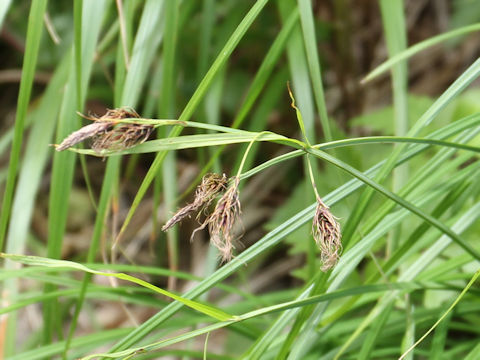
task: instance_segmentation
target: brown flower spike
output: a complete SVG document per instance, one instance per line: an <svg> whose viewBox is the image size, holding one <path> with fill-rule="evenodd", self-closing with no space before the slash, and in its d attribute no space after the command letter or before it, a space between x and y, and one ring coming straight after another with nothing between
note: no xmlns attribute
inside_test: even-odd
<svg viewBox="0 0 480 360"><path fill-rule="evenodd" d="M98 134L94 136L94 138L91 148L97 152L101 152L103 150L121 150L129 148L142 143L147 140L154 128L150 125L140 124L133 124L129 123L119 125L108 131L103 134Z"/></svg>
<svg viewBox="0 0 480 360"><path fill-rule="evenodd" d="M233 253L233 231L234 225L238 218L241 212L241 208L238 189L239 179L238 177L234 177L234 182L220 199L217 204L212 214L210 214L200 228L204 228L207 223L211 238L211 242L219 251L223 262L231 260Z"/></svg>
<svg viewBox="0 0 480 360"><path fill-rule="evenodd" d="M198 211L197 218L202 212L206 212L207 208L219 194L224 193L218 201L212 213L209 214L199 227L194 230L191 236L192 240L197 231L201 230L208 226L212 244L219 250L222 261L226 261L231 260L233 253L233 228L241 212L238 189L239 177L230 178L231 186L227 188L228 181L225 175L209 174L203 178L202 182L197 188L194 201L181 209L161 228L166 231L192 213Z"/></svg>
<svg viewBox="0 0 480 360"><path fill-rule="evenodd" d="M117 125L117 120L132 118L140 118L140 116L135 110L128 108L120 108L118 109L109 109L102 117L84 117L94 122L72 133L59 144L56 148L57 151L65 150L86 139L93 138L92 149L98 152L102 150L118 150L128 148L140 144L147 140L154 128L152 125L126 123Z"/></svg>
<svg viewBox="0 0 480 360"><path fill-rule="evenodd" d="M195 193L195 197L193 202L178 210L167 222L162 228L163 232L169 229L179 222L181 222L185 217L189 216L194 212L199 211L199 214L209 206L219 193L220 194L226 190L227 180L225 174L222 175L211 173L204 176L201 183L197 188Z"/></svg>
<svg viewBox="0 0 480 360"><path fill-rule="evenodd" d="M62 151L67 149L73 146L82 141L97 135L101 133L105 133L113 127L113 122L99 120L84 127L74 132L64 139L59 145L55 147L56 151Z"/></svg>
<svg viewBox="0 0 480 360"><path fill-rule="evenodd" d="M342 250L340 225L330 211L328 206L317 196L317 206L312 225L312 233L315 240L321 251L322 271L327 271L336 265Z"/></svg>

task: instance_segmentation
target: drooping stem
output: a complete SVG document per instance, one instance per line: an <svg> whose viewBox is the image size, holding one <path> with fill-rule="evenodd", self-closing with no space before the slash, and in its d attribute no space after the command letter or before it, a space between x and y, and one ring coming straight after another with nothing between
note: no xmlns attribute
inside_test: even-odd
<svg viewBox="0 0 480 360"><path fill-rule="evenodd" d="M323 205L323 202L320 197L317 189L314 176L310 158L310 154L307 153L306 158L309 175L310 180L312 184L313 189L316 197L316 200L322 202Z"/></svg>
<svg viewBox="0 0 480 360"><path fill-rule="evenodd" d="M242 173L242 171L249 153L255 141L257 141L260 137L266 133L270 133L265 131L259 133L251 140L242 158L239 168L237 172L237 176L235 177L239 178Z"/></svg>
<svg viewBox="0 0 480 360"><path fill-rule="evenodd" d="M287 86L290 98L291 98L291 107L296 110L296 115L305 143L310 147L311 145L309 141L307 136L303 119L302 115L298 107L296 106L295 99L292 92L290 88L289 82L287 82Z"/></svg>

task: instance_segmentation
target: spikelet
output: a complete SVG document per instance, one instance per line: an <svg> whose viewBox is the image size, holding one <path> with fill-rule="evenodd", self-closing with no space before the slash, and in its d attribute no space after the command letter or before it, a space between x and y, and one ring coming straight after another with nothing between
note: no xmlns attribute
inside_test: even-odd
<svg viewBox="0 0 480 360"><path fill-rule="evenodd" d="M56 151L62 151L67 149L75 145L80 142L97 135L101 133L104 133L113 127L113 123L108 121L100 121L100 120L85 126L66 137L59 145L55 146Z"/></svg>
<svg viewBox="0 0 480 360"><path fill-rule="evenodd" d="M55 147L58 152L69 148L84 140L91 138L93 139L92 147L95 151L99 152L103 150L122 150L142 143L147 140L154 128L152 125L126 123L117 125L117 120L132 118L140 118L140 115L134 110L130 108L121 108L117 109L108 109L106 113L100 117L86 117L94 122L74 132L62 141L63 142Z"/></svg>
<svg viewBox="0 0 480 360"><path fill-rule="evenodd" d="M315 241L320 249L322 265L321 271L327 271L336 265L342 250L340 226L336 219L330 211L329 207L317 196L317 206L312 225L312 233Z"/></svg>
<svg viewBox="0 0 480 360"><path fill-rule="evenodd" d="M102 133L95 135L91 146L96 152L100 152L103 150L120 150L127 149L140 144L146 141L154 129L152 125L138 124L133 124L129 123L127 124L122 124L114 127L110 130L102 134Z"/></svg>
<svg viewBox="0 0 480 360"><path fill-rule="evenodd" d="M226 190L227 179L225 174L221 175L213 173L209 173L204 176L201 183L197 188L195 193L195 197L193 202L178 210L167 222L162 228L163 231L168 230L176 224L180 222L186 217L197 211L200 213L208 207L216 197L219 194Z"/></svg>
<svg viewBox="0 0 480 360"><path fill-rule="evenodd" d="M225 262L231 260L234 248L233 241L234 239L233 228L241 213L241 204L240 206L238 187L239 181L238 177L235 177L233 183L219 200L213 212L209 215L204 224L208 224L208 227L211 239L211 243L219 250L222 261Z"/></svg>

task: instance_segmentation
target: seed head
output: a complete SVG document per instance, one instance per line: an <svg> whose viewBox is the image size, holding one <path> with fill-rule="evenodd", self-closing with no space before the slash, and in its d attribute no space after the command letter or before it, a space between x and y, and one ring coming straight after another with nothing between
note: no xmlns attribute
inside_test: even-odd
<svg viewBox="0 0 480 360"><path fill-rule="evenodd" d="M178 210L166 224L162 227L162 231L166 231L177 223L182 221L185 217L190 216L194 211L199 211L199 214L207 208L218 195L226 190L227 179L225 174L221 175L213 173L209 173L204 176L201 183L197 188L195 192L195 197L193 202Z"/></svg>
<svg viewBox="0 0 480 360"><path fill-rule="evenodd" d="M238 177L231 178L231 186L227 188L228 181L225 175L212 174L208 174L202 179L202 183L196 189L194 201L181 209L161 228L165 231L192 214L193 212L197 212L197 219L202 213L206 213L210 204L216 199L219 194L224 193L218 201L214 209L191 235L191 240L193 239L196 232L201 230L208 226L212 244L217 247L223 261L231 260L234 247L233 244L233 227L241 212L238 189L239 179Z"/></svg>
<svg viewBox="0 0 480 360"><path fill-rule="evenodd" d="M327 205L325 205L321 199L317 197L317 206L312 225L312 233L315 240L320 249L322 265L322 271L326 271L335 266L340 256L342 250L340 226L336 219L330 211Z"/></svg>
<svg viewBox="0 0 480 360"><path fill-rule="evenodd" d="M113 123L105 121L95 121L95 122L85 126L78 130L74 132L67 137L56 147L56 151L62 151L67 149L73 146L82 141L97 135L101 133L105 133L113 127Z"/></svg>
<svg viewBox="0 0 480 360"><path fill-rule="evenodd" d="M104 133L95 134L91 148L100 153L103 150L123 150L140 144L146 141L154 129L155 128L151 125L127 123L125 124L121 124L114 127L110 130Z"/></svg>
<svg viewBox="0 0 480 360"><path fill-rule="evenodd" d="M112 150L118 150L128 148L142 143L147 140L154 128L152 125L138 124L121 124L116 126L117 120L132 118L140 118L140 115L134 110L130 108L120 108L116 109L108 109L106 113L100 117L84 117L94 122L74 132L64 139L60 145L56 146L56 151L61 151L69 148L80 142L93 137L92 148L98 152L105 149Z"/></svg>
<svg viewBox="0 0 480 360"><path fill-rule="evenodd" d="M232 185L227 190L217 203L213 213L209 215L204 224L208 224L212 244L219 250L223 262L231 260L234 247L233 242L234 238L233 233L234 226L241 212L241 207L239 199L239 194L238 190L239 178L235 177Z"/></svg>

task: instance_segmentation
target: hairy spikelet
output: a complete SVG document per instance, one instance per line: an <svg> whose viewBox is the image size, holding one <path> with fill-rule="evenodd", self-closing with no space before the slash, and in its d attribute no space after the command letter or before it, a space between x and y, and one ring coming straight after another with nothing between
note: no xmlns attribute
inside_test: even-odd
<svg viewBox="0 0 480 360"><path fill-rule="evenodd" d="M118 120L132 118L140 118L139 114L134 110L130 108L120 108L118 109L108 109L106 113L100 117L86 117L94 122L74 132L64 139L60 145L56 146L56 151L61 151L69 148L80 142L90 138L94 139L91 148L98 152L104 150L120 150L140 144L147 140L154 128L152 125L126 123L117 125Z"/></svg>
<svg viewBox="0 0 480 360"><path fill-rule="evenodd" d="M115 126L110 130L102 134L103 133L95 135L91 148L97 152L101 152L103 150L123 150L140 144L146 141L154 129L152 125L138 124L132 124L123 124Z"/></svg>
<svg viewBox="0 0 480 360"><path fill-rule="evenodd" d="M180 222L186 217L197 211L200 213L207 208L218 195L226 190L227 180L225 173L222 175L211 173L204 175L201 184L196 188L195 197L193 202L178 210L167 222L162 228L164 232L179 222Z"/></svg>
<svg viewBox="0 0 480 360"><path fill-rule="evenodd" d="M211 239L211 243L219 250L222 261L228 261L232 259L234 246L233 243L234 238L233 229L235 224L238 219L241 212L241 208L238 189L239 179L235 176L233 183L219 200L214 210L207 218L201 228L208 224L208 227Z"/></svg>
<svg viewBox="0 0 480 360"><path fill-rule="evenodd" d="M241 212L238 189L239 181L239 177L234 177L228 180L225 175L212 174L208 174L202 179L202 183L196 188L195 198L193 202L180 209L172 216L162 228L165 231L192 214L197 211L197 219L202 213L206 213L206 219L193 232L191 236L191 241L197 232L208 227L210 235L210 241L219 250L222 261L228 261L232 259L234 246L233 243L234 239L233 228ZM217 202L213 211L208 214L209 206L220 194L223 194ZM230 180L231 185L227 188L227 184Z"/></svg>
<svg viewBox="0 0 480 360"><path fill-rule="evenodd" d="M113 123L108 121L96 121L96 122L89 124L74 132L64 139L59 145L55 147L56 151L62 151L67 149L87 139L95 136L101 133L104 133L113 127Z"/></svg>
<svg viewBox="0 0 480 360"><path fill-rule="evenodd" d="M335 266L340 256L342 250L340 226L336 219L332 214L329 209L320 198L317 198L317 206L312 225L312 233L315 240L320 249L322 265L322 271L326 271Z"/></svg>

